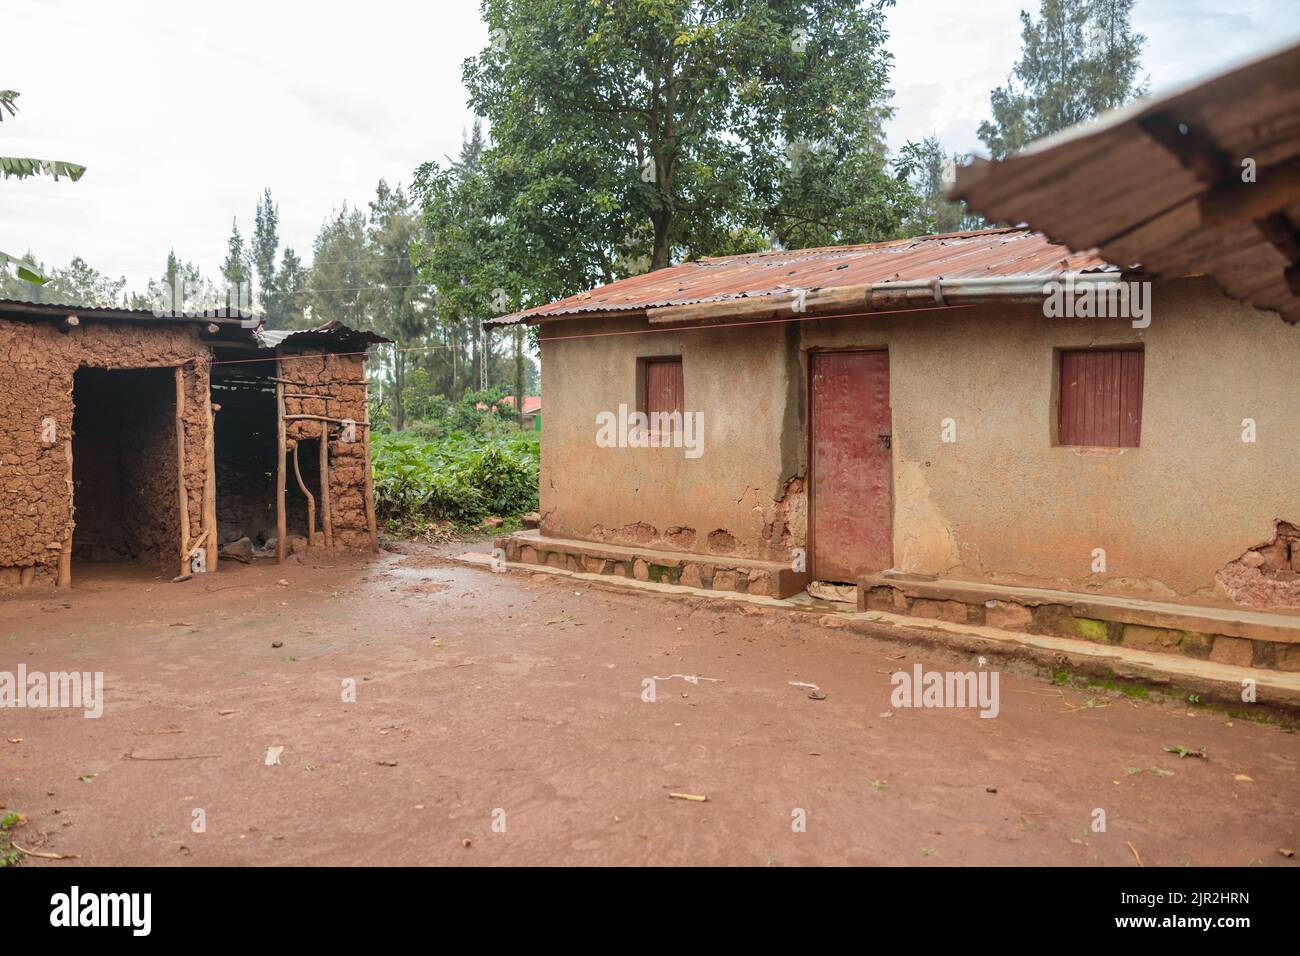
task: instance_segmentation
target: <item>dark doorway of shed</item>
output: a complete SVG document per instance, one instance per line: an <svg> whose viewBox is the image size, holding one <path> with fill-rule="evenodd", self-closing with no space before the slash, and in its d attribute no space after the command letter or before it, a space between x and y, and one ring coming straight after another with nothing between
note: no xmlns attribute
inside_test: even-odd
<svg viewBox="0 0 1300 956"><path fill-rule="evenodd" d="M273 362L241 362L241 355L228 364L222 364L222 352L212 370L212 401L214 405L214 449L218 537L221 547L219 559L249 562L257 558L274 557L277 532L275 485L277 474L277 411Z"/></svg>
<svg viewBox="0 0 1300 956"><path fill-rule="evenodd" d="M82 586L89 580L174 574L180 555L180 518L174 369L108 369L81 367L74 374L73 458L74 528L72 545L73 581Z"/></svg>

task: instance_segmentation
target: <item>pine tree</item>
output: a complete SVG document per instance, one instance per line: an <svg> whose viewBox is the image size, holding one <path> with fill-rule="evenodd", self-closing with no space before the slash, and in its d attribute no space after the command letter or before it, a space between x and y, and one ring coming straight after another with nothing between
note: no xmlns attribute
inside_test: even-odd
<svg viewBox="0 0 1300 956"><path fill-rule="evenodd" d="M263 312L270 316L271 309L269 300L275 298L275 261L279 245L278 230L278 206L272 200L270 189L266 188L256 206L254 231L251 243L250 255L256 274L259 299Z"/></svg>
<svg viewBox="0 0 1300 956"><path fill-rule="evenodd" d="M1130 18L1134 0L1041 0L1037 22L1021 10L1022 54L1005 86L991 91L992 118L981 123L978 134L996 160L1017 152L1033 141L1059 131L1118 106L1144 93L1147 85L1135 83L1146 36L1132 32Z"/></svg>

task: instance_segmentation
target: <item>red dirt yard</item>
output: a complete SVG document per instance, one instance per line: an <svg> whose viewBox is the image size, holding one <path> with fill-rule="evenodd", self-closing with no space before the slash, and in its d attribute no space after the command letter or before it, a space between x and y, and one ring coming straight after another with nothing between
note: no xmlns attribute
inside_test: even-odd
<svg viewBox="0 0 1300 956"><path fill-rule="evenodd" d="M574 578L472 567L408 544L367 564L223 565L220 573L177 584L151 578L81 579L71 592L24 592L0 600L0 670L104 672L105 713L86 720L80 710L0 709L0 804L27 817L13 840L37 852L77 855L69 862L28 859L25 865L526 864L1060 864L1065 865L1296 864L1279 851L1295 847L1300 826L1300 741L1291 730L1183 705L1162 705L1109 692L1058 687L1030 673L1001 672L999 716L982 720L975 709L893 709L889 675L919 662L928 670L975 670L975 658L819 627L815 616L693 598L621 591ZM1178 758L1165 746L1205 747L1207 758ZM655 699L643 702L643 680L655 677ZM1093 832L1096 809L1105 811L1106 832ZM672 799L671 793L706 795L707 803ZM192 832L196 809L204 811L205 833ZM347 680L355 680L355 703L342 700ZM271 747L284 747L277 766L266 762Z"/></svg>

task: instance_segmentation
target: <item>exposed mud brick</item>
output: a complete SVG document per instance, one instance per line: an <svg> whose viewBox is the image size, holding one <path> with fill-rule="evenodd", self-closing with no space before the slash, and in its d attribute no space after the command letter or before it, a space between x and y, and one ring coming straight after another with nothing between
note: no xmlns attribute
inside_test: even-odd
<svg viewBox="0 0 1300 956"><path fill-rule="evenodd" d="M735 570L729 570L717 569L714 574L711 586L713 590L735 591L737 586L737 574Z"/></svg>
<svg viewBox="0 0 1300 956"><path fill-rule="evenodd" d="M609 562L604 559L587 555L583 557L582 561L584 570L589 573L593 573L600 574L607 573L606 566Z"/></svg>
<svg viewBox="0 0 1300 956"><path fill-rule="evenodd" d="M692 562L685 565L679 582L681 585L696 588L703 588L704 586L699 566Z"/></svg>
<svg viewBox="0 0 1300 956"><path fill-rule="evenodd" d="M1030 609L1018 604L999 601L992 607L985 607L985 625L1007 630L1020 631L1028 631L1032 621L1032 613Z"/></svg>
<svg viewBox="0 0 1300 956"><path fill-rule="evenodd" d="M540 563L537 549L530 546L525 545L518 548L518 560L523 563L534 564Z"/></svg>
<svg viewBox="0 0 1300 956"><path fill-rule="evenodd" d="M633 563L633 576L636 580L645 581L649 581L649 565L645 560L637 558Z"/></svg>
<svg viewBox="0 0 1300 956"><path fill-rule="evenodd" d="M711 532L708 536L708 550L715 554L733 554L737 547L737 541L730 533L723 529L718 529Z"/></svg>
<svg viewBox="0 0 1300 956"><path fill-rule="evenodd" d="M1218 663L1242 666L1251 666L1253 651L1250 640L1226 636L1218 636L1214 639L1209 656L1210 660Z"/></svg>
<svg viewBox="0 0 1300 956"><path fill-rule="evenodd" d="M695 528L673 527L666 530L663 535L663 541L670 550L691 551L695 546L697 535Z"/></svg>
<svg viewBox="0 0 1300 956"><path fill-rule="evenodd" d="M576 555L567 555L566 564L568 570L576 572L580 572L583 571L583 566Z"/></svg>
<svg viewBox="0 0 1300 956"><path fill-rule="evenodd" d="M961 602L921 599L913 602L910 613L915 616L949 621L955 623L966 623L968 619L967 605Z"/></svg>
<svg viewBox="0 0 1300 956"><path fill-rule="evenodd" d="M624 545L644 546L655 540L659 536L656 527L644 522L636 522L622 527L604 532L598 540Z"/></svg>
<svg viewBox="0 0 1300 956"><path fill-rule="evenodd" d="M552 567L559 569L566 569L565 556L556 552L548 552L546 558L546 565Z"/></svg>
<svg viewBox="0 0 1300 956"><path fill-rule="evenodd" d="M1300 533L1295 524L1279 520L1275 522L1273 539L1249 550L1219 571L1216 578L1237 604L1265 610L1300 608Z"/></svg>

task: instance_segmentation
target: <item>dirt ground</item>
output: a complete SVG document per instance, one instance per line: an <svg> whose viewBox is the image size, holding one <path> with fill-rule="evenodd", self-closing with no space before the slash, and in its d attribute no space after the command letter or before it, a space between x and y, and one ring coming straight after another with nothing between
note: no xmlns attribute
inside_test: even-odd
<svg viewBox="0 0 1300 956"><path fill-rule="evenodd" d="M982 720L973 709L892 709L890 675L919 661L929 670L972 670L975 659L819 627L815 617L593 586L575 579L482 569L446 561L429 549L411 545L368 563L223 565L220 573L177 584L147 577L81 577L72 592L29 592L0 598L0 671L103 671L106 703L101 719L85 719L79 710L0 709L0 804L29 818L14 839L28 849L78 855L71 863L28 859L28 866L238 864L905 864L1162 865L1297 865L1278 851L1300 843L1300 739L1291 731L1210 712L1058 687L1032 676L1002 672L1000 715ZM1163 747L1204 748L1208 758L1178 758ZM673 792L707 795L707 803L669 798ZM207 832L192 832L195 809L203 810ZM654 677L656 695L643 702L643 679ZM1096 809L1105 811L1106 832L1092 831ZM347 680L355 680L356 702L342 700ZM266 765L270 747L283 747L278 765Z"/></svg>

